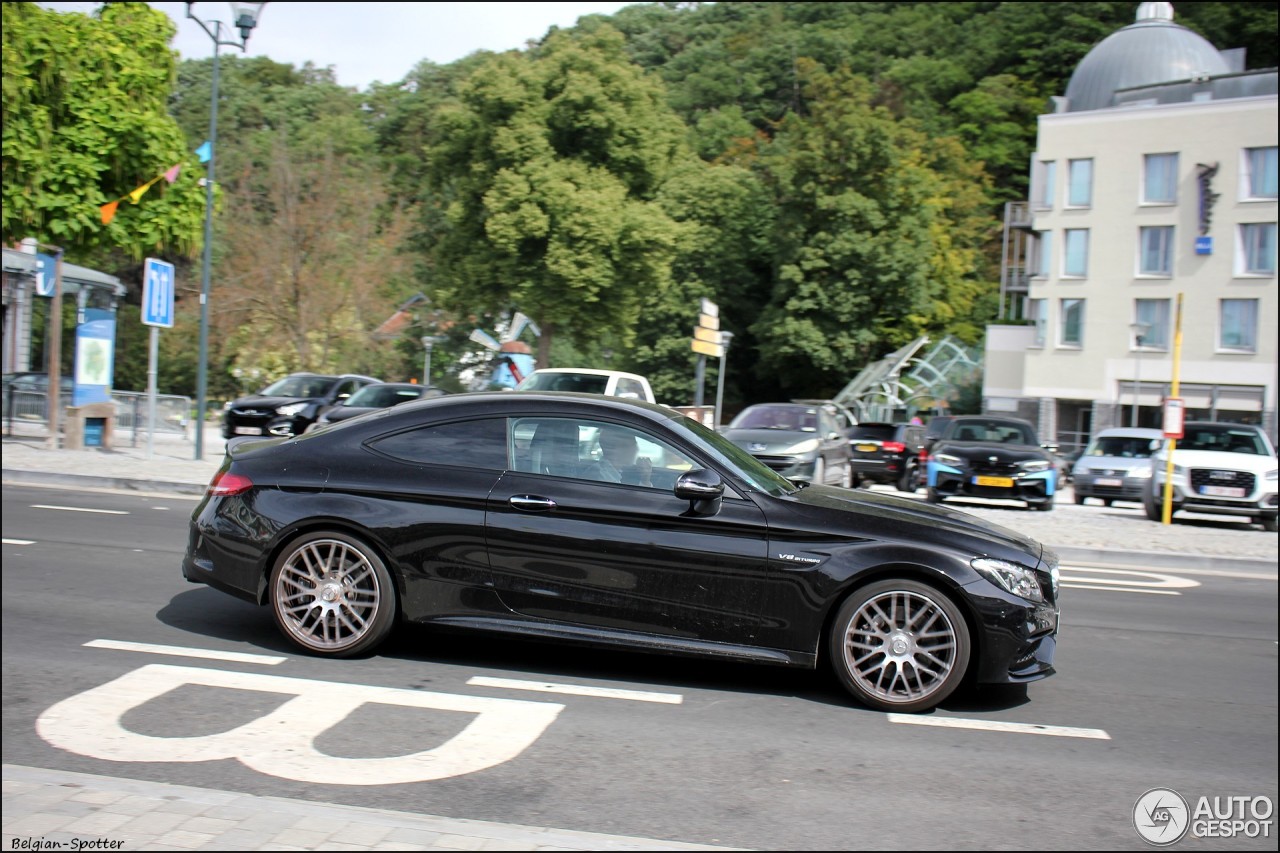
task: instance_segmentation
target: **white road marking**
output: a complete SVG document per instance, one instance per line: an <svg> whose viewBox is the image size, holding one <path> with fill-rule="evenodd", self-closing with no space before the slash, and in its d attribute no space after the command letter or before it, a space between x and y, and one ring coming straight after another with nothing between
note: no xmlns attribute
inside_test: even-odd
<svg viewBox="0 0 1280 853"><path fill-rule="evenodd" d="M1192 579L1163 573L1113 568L1096 568L1069 566L1061 568L1060 582L1062 587L1120 592L1137 592L1150 594L1181 595L1178 590L1189 589L1201 586L1200 582Z"/></svg>
<svg viewBox="0 0 1280 853"><path fill-rule="evenodd" d="M257 772L306 783L374 786L432 781L482 771L515 758L536 741L565 706L556 703L481 697L156 664L151 664L50 706L35 721L38 735L54 747L101 760L124 762L203 762L233 758ZM344 758L322 753L315 741L363 706L372 704L470 714L473 718L458 733L433 748L405 755L364 758ZM227 731L187 737L155 737L127 730L121 722L130 711L187 685L283 694L287 698L271 712Z"/></svg>
<svg viewBox="0 0 1280 853"><path fill-rule="evenodd" d="M243 663L274 665L286 662L289 658L278 656L271 656L225 651L218 651L187 647L98 639L84 643L84 647L138 652Z"/></svg>
<svg viewBox="0 0 1280 853"><path fill-rule="evenodd" d="M494 687L582 696L631 700L670 704L683 704L683 695L566 684L561 684L476 676L468 680L468 685Z"/></svg>
<svg viewBox="0 0 1280 853"><path fill-rule="evenodd" d="M103 514L126 515L131 513L125 511L111 510L51 505L38 505L31 505L32 508L39 508L63 511L95 513Z"/></svg>
<svg viewBox="0 0 1280 853"><path fill-rule="evenodd" d="M35 540L28 540L4 538L3 540L3 544L10 545L26 545L35 544Z"/></svg>
<svg viewBox="0 0 1280 853"><path fill-rule="evenodd" d="M889 713L887 716L890 722L903 724L1029 734L1090 739L1111 740L1110 735L1104 730L982 720L944 717L930 717Z"/></svg>

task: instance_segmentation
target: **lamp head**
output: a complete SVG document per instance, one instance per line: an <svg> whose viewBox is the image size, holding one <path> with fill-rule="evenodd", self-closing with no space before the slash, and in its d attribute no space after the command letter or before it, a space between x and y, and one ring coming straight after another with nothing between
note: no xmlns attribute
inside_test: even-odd
<svg viewBox="0 0 1280 853"><path fill-rule="evenodd" d="M247 43L251 32L257 25L263 7L266 3L230 2L234 23L239 30L242 41Z"/></svg>

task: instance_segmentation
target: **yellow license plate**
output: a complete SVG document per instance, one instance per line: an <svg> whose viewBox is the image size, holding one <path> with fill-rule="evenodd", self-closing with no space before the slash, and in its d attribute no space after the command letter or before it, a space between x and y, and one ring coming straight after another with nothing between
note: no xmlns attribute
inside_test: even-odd
<svg viewBox="0 0 1280 853"><path fill-rule="evenodd" d="M1013 478L984 476L974 476L974 484L979 486L1002 487L1012 487L1014 484Z"/></svg>
<svg viewBox="0 0 1280 853"><path fill-rule="evenodd" d="M856 449L860 452L873 452L879 449L877 446L872 444L863 444L859 445L858 444Z"/></svg>

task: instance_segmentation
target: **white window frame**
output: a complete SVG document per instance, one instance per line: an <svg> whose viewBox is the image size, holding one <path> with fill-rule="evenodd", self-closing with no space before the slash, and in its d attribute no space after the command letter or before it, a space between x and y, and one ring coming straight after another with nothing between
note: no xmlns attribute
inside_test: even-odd
<svg viewBox="0 0 1280 853"><path fill-rule="evenodd" d="M1172 277L1174 264L1174 251L1176 232L1175 226L1169 225L1153 225L1151 226L1140 226L1136 262L1136 276L1140 278L1150 278L1167 279ZM1162 255L1167 265L1167 269L1162 271L1149 271L1144 268L1146 256L1146 241L1148 232L1158 232L1167 234Z"/></svg>
<svg viewBox="0 0 1280 853"><path fill-rule="evenodd" d="M1066 207L1071 208L1087 208L1092 207L1093 161L1092 157L1068 160L1068 173ZM1079 189L1083 189L1083 200L1077 197L1075 192Z"/></svg>
<svg viewBox="0 0 1280 853"><path fill-rule="evenodd" d="M1082 349L1084 345L1085 319L1085 308L1086 300L1082 298L1073 297L1059 299L1058 341L1057 346L1063 349ZM1069 341L1066 337L1067 324L1071 306L1077 303L1079 307L1078 330L1078 341Z"/></svg>
<svg viewBox="0 0 1280 853"><path fill-rule="evenodd" d="M1052 210L1056 199L1056 160L1036 160L1036 180L1034 184L1035 197L1034 205L1037 210Z"/></svg>
<svg viewBox="0 0 1280 853"><path fill-rule="evenodd" d="M1227 353L1252 354L1257 352L1258 342L1258 335L1259 299L1220 299L1219 304L1219 314L1217 334L1217 351ZM1247 345L1229 345L1224 342L1224 335L1228 303L1251 304L1252 327L1249 331L1249 340Z"/></svg>
<svg viewBox="0 0 1280 853"><path fill-rule="evenodd" d="M1049 278L1052 270L1052 230L1036 231L1033 244L1032 278Z"/></svg>
<svg viewBox="0 0 1280 853"><path fill-rule="evenodd" d="M1140 298L1134 300L1134 322L1144 324L1149 328L1141 347L1136 346L1136 340L1131 342L1131 350L1167 352L1169 347L1170 313L1171 304L1169 299L1154 299ZM1157 334L1159 339L1152 339Z"/></svg>
<svg viewBox="0 0 1280 853"><path fill-rule="evenodd" d="M1275 202L1277 198L1277 191L1275 186L1277 163L1277 146L1261 146L1242 149L1242 159L1240 189L1240 200L1247 201ZM1273 184L1268 195L1265 186L1260 193L1256 191L1255 179L1255 153L1265 156L1269 153L1269 159L1270 177Z"/></svg>
<svg viewBox="0 0 1280 853"><path fill-rule="evenodd" d="M1257 278L1275 278L1277 258L1276 259L1277 223L1239 223L1237 230L1236 277ZM1268 234L1268 246L1263 246L1264 251L1269 248L1269 256L1260 263L1251 263L1251 243L1257 244L1259 237Z"/></svg>
<svg viewBox="0 0 1280 853"><path fill-rule="evenodd" d="M1035 329L1035 333L1032 346L1043 349L1046 343L1047 318L1047 298L1028 298L1026 302L1026 318L1031 321Z"/></svg>
<svg viewBox="0 0 1280 853"><path fill-rule="evenodd" d="M1089 229L1064 229L1063 236L1062 269L1061 278L1078 279L1086 278L1088 274L1089 252L1089 246L1090 240ZM1083 241L1083 246L1079 247L1082 251L1083 255L1081 267L1078 271L1069 269L1072 258L1072 247L1073 239Z"/></svg>
<svg viewBox="0 0 1280 853"><path fill-rule="evenodd" d="M1143 155L1143 163L1141 181L1141 191L1140 204L1148 206L1169 206L1178 204L1178 179L1179 157L1177 152L1161 152ZM1173 197L1154 199L1150 198L1148 185L1151 168L1158 157L1161 162L1165 162L1167 158L1171 158L1172 166L1170 170L1170 186Z"/></svg>

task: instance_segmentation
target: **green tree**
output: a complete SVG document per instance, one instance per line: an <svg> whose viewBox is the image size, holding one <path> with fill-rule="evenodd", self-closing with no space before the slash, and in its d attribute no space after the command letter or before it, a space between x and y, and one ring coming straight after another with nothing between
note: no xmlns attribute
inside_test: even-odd
<svg viewBox="0 0 1280 853"><path fill-rule="evenodd" d="M455 105L439 110L440 142L429 149L428 178L438 201L426 236L434 278L430 284L441 301L461 314L519 308L541 326L537 363L546 366L556 335L565 334L580 344L609 339L624 347L633 339L644 295L665 290L681 230L653 199L682 147L683 127L665 104L663 89L626 60L621 35L602 25L575 37L558 31L530 53L494 56L470 76Z"/></svg>
<svg viewBox="0 0 1280 853"><path fill-rule="evenodd" d="M195 169L184 169L171 187L162 178L136 203L123 202L111 224L103 225L98 207L125 196L177 164L196 160L165 106L174 82L175 56L168 45L176 29L168 16L144 3L107 3L95 16L50 11L30 2L3 3L3 206L0 219L6 244L28 237L64 247L73 258L101 248L116 248L135 258L151 253L191 253L196 246L202 224L203 203Z"/></svg>

